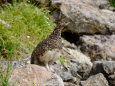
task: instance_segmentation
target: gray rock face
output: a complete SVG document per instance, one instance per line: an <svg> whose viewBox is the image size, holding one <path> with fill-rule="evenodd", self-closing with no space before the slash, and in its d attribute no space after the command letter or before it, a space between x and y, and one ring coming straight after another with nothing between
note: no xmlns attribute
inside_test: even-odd
<svg viewBox="0 0 115 86"><path fill-rule="evenodd" d="M29 54L24 54L21 59L14 61L0 61L0 65L2 65L6 68L9 66L11 66L11 69L14 70L16 69L24 66L30 64L30 59L31 55Z"/></svg>
<svg viewBox="0 0 115 86"><path fill-rule="evenodd" d="M96 75L94 75L90 77L85 81L81 81L81 85L84 86L109 86L108 83L108 82L104 76L102 76L104 75L100 73Z"/></svg>
<svg viewBox="0 0 115 86"><path fill-rule="evenodd" d="M99 60L115 60L115 35L107 35L103 36L105 35L99 35L89 36L83 35L85 36L80 37L81 42L82 42L80 46L81 47L81 51L86 54L90 57L92 61Z"/></svg>
<svg viewBox="0 0 115 86"><path fill-rule="evenodd" d="M71 81L75 82L76 81L74 77L72 76L70 72L63 72L61 75L61 76L64 82L65 81Z"/></svg>
<svg viewBox="0 0 115 86"><path fill-rule="evenodd" d="M4 68L11 67L11 70L15 70L15 69L20 67L23 66L19 63L21 62L15 61L0 61L0 65L4 67ZM1 70L1 69L0 68L0 70Z"/></svg>
<svg viewBox="0 0 115 86"><path fill-rule="evenodd" d="M111 86L115 86L115 61L106 61L105 63L104 61L102 65L104 70L108 76L107 75L108 79L108 80Z"/></svg>
<svg viewBox="0 0 115 86"><path fill-rule="evenodd" d="M107 79L110 85L110 86L114 86L115 84L115 61L95 61L93 64L93 65L92 69L91 74L96 74L101 73L105 74L103 75L106 76Z"/></svg>
<svg viewBox="0 0 115 86"><path fill-rule="evenodd" d="M66 59L74 59L72 60L76 61L77 64L87 65L89 68L92 67L92 64L90 60L90 57L89 57L85 55L73 44L72 44L65 40L63 40L63 46L64 44L62 51L61 51L62 53L62 57L66 57Z"/></svg>
<svg viewBox="0 0 115 86"><path fill-rule="evenodd" d="M66 61L69 61L69 63L64 63L67 64L67 68L69 64L69 69L72 75L73 76L79 78L80 78L78 74L78 71L83 77L84 75L84 73L89 73L90 70L92 66L92 62L90 61L90 57L89 57L85 55L73 44L71 44L65 40L63 40L63 46L64 44L62 51L62 57L66 57L64 58L68 60Z"/></svg>
<svg viewBox="0 0 115 86"><path fill-rule="evenodd" d="M92 68L91 73L92 74L104 73L104 70L102 64L103 64L102 61L94 61L93 64Z"/></svg>
<svg viewBox="0 0 115 86"><path fill-rule="evenodd" d="M75 84L74 84L67 82L66 83L65 81L64 86L80 86Z"/></svg>
<svg viewBox="0 0 115 86"><path fill-rule="evenodd" d="M46 70L44 67L42 67L35 65L27 65L24 67L22 67L18 69L14 70L9 81L11 85L12 86L47 86L45 85L50 86L64 86L63 81L59 76Z"/></svg>
<svg viewBox="0 0 115 86"><path fill-rule="evenodd" d="M115 71L114 74L109 75L108 78L110 85L111 86L115 86Z"/></svg>
<svg viewBox="0 0 115 86"><path fill-rule="evenodd" d="M98 73L103 73L110 74L114 74L115 70L115 61L95 61L93 64L92 70L94 71L91 71L95 74Z"/></svg>
<svg viewBox="0 0 115 86"><path fill-rule="evenodd" d="M104 70L107 74L114 74L115 70L115 61L105 61L105 63L104 61L102 65Z"/></svg>
<svg viewBox="0 0 115 86"><path fill-rule="evenodd" d="M115 32L115 16L114 12L107 9L110 5L109 5L107 0L84 0L86 1L82 0L58 0L58 2L58 3L60 2L61 3L61 7L60 7L63 14L68 18L72 20L71 24L69 25L68 29L78 33L87 33L92 34L97 33L106 34L110 34ZM57 1L57 0L53 0L53 1Z"/></svg>
<svg viewBox="0 0 115 86"><path fill-rule="evenodd" d="M77 65L72 65L70 68L70 70L73 76L76 77L77 75L78 70Z"/></svg>

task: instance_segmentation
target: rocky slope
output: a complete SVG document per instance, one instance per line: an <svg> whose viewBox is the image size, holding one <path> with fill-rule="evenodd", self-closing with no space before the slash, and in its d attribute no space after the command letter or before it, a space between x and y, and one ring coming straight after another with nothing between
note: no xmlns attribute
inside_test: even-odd
<svg viewBox="0 0 115 86"><path fill-rule="evenodd" d="M108 0L52 0L52 5L50 5L53 9L57 9L52 11L52 15L54 16L56 22L58 22L62 19L64 19L70 23L64 32L62 32L63 43L63 47L62 54L63 60L59 60L54 63L51 67L52 68L54 72L50 72L48 71L43 67L38 66L29 64L30 59L30 55L28 55L23 57L26 57L20 60L21 61L11 62L13 66L13 71L10 79L10 83L15 83L12 81L15 81L16 85L14 86L25 86L29 85L38 86L86 86L115 86L115 17L114 8L111 7ZM2 62L3 64L8 63L6 62Z"/></svg>

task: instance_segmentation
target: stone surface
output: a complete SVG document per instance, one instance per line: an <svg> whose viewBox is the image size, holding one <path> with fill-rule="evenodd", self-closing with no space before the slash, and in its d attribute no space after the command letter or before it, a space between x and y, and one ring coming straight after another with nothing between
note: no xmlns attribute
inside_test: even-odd
<svg viewBox="0 0 115 86"><path fill-rule="evenodd" d="M72 75L76 77L77 75L78 70L77 65L72 65L70 68L70 72L71 70Z"/></svg>
<svg viewBox="0 0 115 86"><path fill-rule="evenodd" d="M10 66L12 70L16 70L15 69L20 67L23 66L19 63L21 62L15 61L0 61L0 67L3 67L6 68ZM1 71L1 68L0 69Z"/></svg>
<svg viewBox="0 0 115 86"><path fill-rule="evenodd" d="M110 84L110 86L115 86L115 71L114 74L112 74L108 76L108 80Z"/></svg>
<svg viewBox="0 0 115 86"><path fill-rule="evenodd" d="M67 82L66 83L65 81L64 86L80 86L75 84L74 84Z"/></svg>
<svg viewBox="0 0 115 86"><path fill-rule="evenodd" d="M66 59L70 59L68 60L73 59L75 59L73 60L77 62L77 64L80 64L87 65L89 68L92 67L92 64L90 60L90 57L87 56L82 53L79 49L80 48L77 48L75 44L72 44L65 40L63 40L63 48L61 52L62 52L62 57L66 57Z"/></svg>
<svg viewBox="0 0 115 86"><path fill-rule="evenodd" d="M83 33L92 34L96 33L107 34L115 33L115 15L113 11L107 9L111 8L110 7L110 6L107 0L84 0L86 1L82 0L52 0L54 1L58 1L57 3L61 3L61 7L60 8L63 14L68 18L72 20L69 26L68 25L68 29L78 33ZM56 2L54 3L56 4Z"/></svg>
<svg viewBox="0 0 115 86"><path fill-rule="evenodd" d="M110 74L114 74L115 70L115 61L96 61L93 63L92 72L93 74L102 73Z"/></svg>
<svg viewBox="0 0 115 86"><path fill-rule="evenodd" d="M115 35L97 35L91 36L83 35L85 36L81 36L80 39L81 44L79 45L82 52L89 56L90 57L92 61L99 60L115 60Z"/></svg>
<svg viewBox="0 0 115 86"><path fill-rule="evenodd" d="M102 65L102 61L94 61L93 64L92 69L90 73L90 74L95 75L93 74L104 73L104 70Z"/></svg>
<svg viewBox="0 0 115 86"><path fill-rule="evenodd" d="M114 74L115 70L115 61L105 61L105 63L104 61L102 65L104 70L107 74Z"/></svg>
<svg viewBox="0 0 115 86"><path fill-rule="evenodd" d="M35 65L27 65L24 67L22 67L13 71L11 77L9 81L11 84L11 86L47 86L45 85L50 86L64 86L62 79L57 75L48 71L43 67L42 67Z"/></svg>
<svg viewBox="0 0 115 86"><path fill-rule="evenodd" d="M10 65L13 71L14 70L16 69L24 66L30 64L30 59L31 55L29 54L25 54L22 56L23 57L18 60L14 61L7 61L3 60L5 61L0 61L0 65L2 66L3 64L4 67L8 67Z"/></svg>
<svg viewBox="0 0 115 86"><path fill-rule="evenodd" d="M60 62L58 61L50 67L55 71L56 74L60 75L64 82L68 82L73 83L77 85L80 83L80 79L82 79L82 78L78 73L77 71L79 70L75 70L70 67L74 67L73 66L77 68L77 65L72 63L68 60L69 61L62 63L64 64L60 64Z"/></svg>
<svg viewBox="0 0 115 86"><path fill-rule="evenodd" d="M85 73L89 73L90 69L91 71L92 66L92 62L91 62L89 57L85 55L81 52L80 51L75 45L70 43L65 40L63 40L63 46L64 44L62 51L61 50L62 54L62 58L63 56L67 61L63 64L67 69L67 71L68 69L70 73L71 71L72 76L75 77L79 78L80 80L84 75ZM61 71L65 72L63 66L61 70L60 68L60 71L63 70ZM56 68L55 66L54 68Z"/></svg>
<svg viewBox="0 0 115 86"><path fill-rule="evenodd" d="M92 71L91 69L90 76L94 74L103 73L104 75L104 77L105 75L107 79L110 85L110 86L114 86L115 84L115 61L95 61L93 64Z"/></svg>
<svg viewBox="0 0 115 86"><path fill-rule="evenodd" d="M63 80L63 81L67 81L65 82L70 81L75 82L76 80L76 78L72 76L70 72L62 72L61 77Z"/></svg>
<svg viewBox="0 0 115 86"><path fill-rule="evenodd" d="M84 86L109 86L108 83L108 82L104 76L102 76L104 75L100 73L96 75L94 75L90 77L85 81L81 81L81 85Z"/></svg>

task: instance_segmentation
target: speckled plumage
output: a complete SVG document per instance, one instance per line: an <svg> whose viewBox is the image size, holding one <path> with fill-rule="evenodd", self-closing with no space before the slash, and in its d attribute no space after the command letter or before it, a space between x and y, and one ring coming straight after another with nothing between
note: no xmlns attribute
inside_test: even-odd
<svg viewBox="0 0 115 86"><path fill-rule="evenodd" d="M53 63L59 56L57 53L58 51L59 53L59 51L62 47L61 32L64 27L65 26L59 25L58 25L51 34L52 35L50 35L44 40L39 43L32 53L31 58L31 64L35 64L43 66L45 66Z"/></svg>

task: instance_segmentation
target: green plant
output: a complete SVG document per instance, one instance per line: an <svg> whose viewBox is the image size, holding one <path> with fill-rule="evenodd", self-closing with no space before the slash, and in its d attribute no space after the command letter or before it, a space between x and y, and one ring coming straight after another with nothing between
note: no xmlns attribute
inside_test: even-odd
<svg viewBox="0 0 115 86"><path fill-rule="evenodd" d="M10 86L9 80L11 73L11 64L9 63L8 63L6 68L3 64L0 64L0 69L1 67L0 72L0 86Z"/></svg>
<svg viewBox="0 0 115 86"><path fill-rule="evenodd" d="M62 57L58 59L61 64L64 64L67 60L64 58Z"/></svg>
<svg viewBox="0 0 115 86"><path fill-rule="evenodd" d="M115 0L109 0L111 6L114 7L115 7Z"/></svg>
<svg viewBox="0 0 115 86"><path fill-rule="evenodd" d="M37 44L38 43L45 38L50 34L55 25L52 18L49 14L49 11L44 8L39 8L31 4L25 3L14 3L13 6L9 4L5 6L5 7L0 13L0 19L4 21L10 25L12 26L10 27L6 26L8 25L2 24L0 21L0 57L2 58L13 59L13 60L17 58L24 54L25 53L31 53L33 49ZM16 58L14 58L15 56Z"/></svg>

